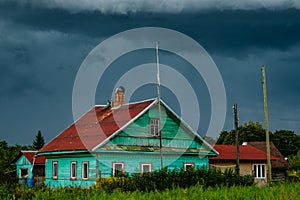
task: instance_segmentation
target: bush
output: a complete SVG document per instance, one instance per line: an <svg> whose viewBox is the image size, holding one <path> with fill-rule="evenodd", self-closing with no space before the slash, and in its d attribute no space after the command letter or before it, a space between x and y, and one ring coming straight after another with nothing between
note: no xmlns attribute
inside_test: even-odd
<svg viewBox="0 0 300 200"><path fill-rule="evenodd" d="M166 168L159 171L155 171L151 173L137 174L130 176L122 174L121 176L116 177L104 178L96 180L96 187L108 192L112 192L116 189L127 192L140 191L148 192L153 191L157 191L170 190L178 187L183 188L188 188L192 186L199 185L205 188L211 187L215 187L228 186L228 187L240 185L243 186L249 186L254 184L254 180L252 176L239 176L234 173L233 170L228 170L223 173L219 170L215 170L193 169L183 170L185 169L177 170L171 170L171 171Z"/></svg>

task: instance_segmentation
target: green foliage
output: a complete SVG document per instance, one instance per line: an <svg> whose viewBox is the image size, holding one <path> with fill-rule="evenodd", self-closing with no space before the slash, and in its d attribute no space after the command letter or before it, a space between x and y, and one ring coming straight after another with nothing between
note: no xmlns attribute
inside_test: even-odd
<svg viewBox="0 0 300 200"><path fill-rule="evenodd" d="M240 199L248 200L257 199L266 199L270 200L277 199L299 199L300 195L300 183L283 183L279 184L276 184L271 187L263 186L265 187L249 186L237 186L227 187L223 186L219 187L211 187L205 188L198 184L189 188L174 188L170 190L166 190L159 192L155 191L145 192L138 191L130 192L123 192L120 190L114 190L111 194L101 189L94 188L88 189L75 187L51 189L46 187L29 189L27 188L20 188L16 187L13 192L5 190L4 186L0 186L0 199L6 200L11 199L30 199L37 200L42 199L46 200L67 199L88 199L92 200L105 199L116 199L120 200L133 199L141 200L148 199L188 199L209 199L214 200L225 199L223 200Z"/></svg>
<svg viewBox="0 0 300 200"><path fill-rule="evenodd" d="M45 144L44 137L42 135L41 131L39 130L36 136L34 141L33 142L32 148L35 150L37 150L41 149L44 145Z"/></svg>
<svg viewBox="0 0 300 200"><path fill-rule="evenodd" d="M125 192L141 191L145 192L154 191L161 191L168 190L179 187L180 188L188 188L195 185L199 184L203 186L204 188L220 186L247 185L253 185L254 181L253 176L237 176L232 170L228 170L223 173L221 171L217 170L191 169L184 170L184 169L171 171L164 167L164 169L150 173L138 174L131 176L125 176L108 178L98 179L96 186L108 192L112 192L117 189Z"/></svg>
<svg viewBox="0 0 300 200"><path fill-rule="evenodd" d="M8 146L7 142L2 140L0 140L0 153L1 157L0 162L0 185L5 184L9 184L7 183L13 184L17 182L16 173L14 170L14 166L12 166L13 159L17 156L20 151L27 148L27 147L22 146L18 145L12 146Z"/></svg>
<svg viewBox="0 0 300 200"><path fill-rule="evenodd" d="M291 169L297 171L299 170L300 172L300 150L299 150L296 155L292 155L288 157L289 162L291 166Z"/></svg>
<svg viewBox="0 0 300 200"><path fill-rule="evenodd" d="M297 153L300 149L300 136L295 134L294 131L286 130L276 130L271 136L271 140L274 144L280 151L284 156L296 155Z"/></svg>
<svg viewBox="0 0 300 200"><path fill-rule="evenodd" d="M243 142L260 141L265 141L265 129L263 129L262 125L257 122L253 122L251 121L247 123L246 123L243 125L238 127L239 135L239 144L242 144ZM235 144L235 130L230 130L232 131L222 131L217 141L217 144Z"/></svg>

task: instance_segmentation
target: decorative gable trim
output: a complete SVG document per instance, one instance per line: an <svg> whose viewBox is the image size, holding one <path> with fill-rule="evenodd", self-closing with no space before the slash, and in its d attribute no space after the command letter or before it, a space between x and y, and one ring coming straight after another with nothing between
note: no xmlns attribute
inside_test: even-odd
<svg viewBox="0 0 300 200"><path fill-rule="evenodd" d="M178 119L180 119L180 121L183 127L187 129L190 132L202 142L203 142L204 145L208 147L211 152L212 150L214 154L215 153L216 156L220 154L209 144L198 135L200 134L198 134L183 120L181 120L181 119L167 104L162 101L164 100L161 100L162 105Z"/></svg>
<svg viewBox="0 0 300 200"><path fill-rule="evenodd" d="M209 144L198 135L187 123L183 120L168 106L161 100L160 99L161 104L165 107L167 111L171 113L171 115L172 115L180 121L180 126L185 129L195 137L202 142L202 144L205 148L209 148L207 150L213 153L209 153L210 155L215 156L219 155L219 153ZM158 99L156 99L148 106L136 116L133 118L122 127L110 136L106 138L103 142L93 148L92 151L95 151L106 144L114 137L130 125L136 120L158 103Z"/></svg>

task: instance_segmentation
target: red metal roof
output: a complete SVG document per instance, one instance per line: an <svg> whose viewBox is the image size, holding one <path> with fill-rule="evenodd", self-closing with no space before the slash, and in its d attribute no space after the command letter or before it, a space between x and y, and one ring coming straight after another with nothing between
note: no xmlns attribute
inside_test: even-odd
<svg viewBox="0 0 300 200"><path fill-rule="evenodd" d="M33 164L34 156L36 155L37 151L21 151L17 157L15 158L13 162L15 162L23 155L28 159L31 164ZM34 162L34 164L45 164L45 158L46 160L45 156L37 156Z"/></svg>
<svg viewBox="0 0 300 200"><path fill-rule="evenodd" d="M115 108L100 106L96 106L83 115L82 117L47 144L38 152L68 151L75 150L91 150L102 142L125 125L144 110L152 103L156 100L154 99L136 103L126 104L119 107Z"/></svg>
<svg viewBox="0 0 300 200"><path fill-rule="evenodd" d="M267 160L267 156L266 153L250 145L239 145L239 159L242 160ZM219 153L219 155L215 157L211 157L208 159L215 160L235 160L236 158L236 149L235 145L215 145L214 147ZM271 160L277 160L278 158L271 156Z"/></svg>

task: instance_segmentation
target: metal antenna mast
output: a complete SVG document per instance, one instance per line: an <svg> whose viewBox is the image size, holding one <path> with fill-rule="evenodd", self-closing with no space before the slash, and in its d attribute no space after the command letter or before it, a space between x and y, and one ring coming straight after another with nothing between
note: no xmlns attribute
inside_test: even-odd
<svg viewBox="0 0 300 200"><path fill-rule="evenodd" d="M157 86L158 98L157 96L158 102L158 115L159 119L158 126L159 133L160 145L160 156L161 170L163 167L163 163L162 146L162 139L161 122L161 111L160 94L160 70L159 63L158 46L158 42L156 42L156 56L157 72Z"/></svg>

